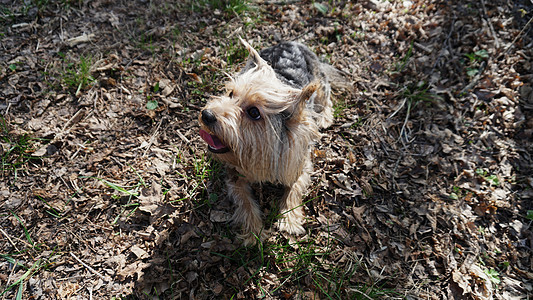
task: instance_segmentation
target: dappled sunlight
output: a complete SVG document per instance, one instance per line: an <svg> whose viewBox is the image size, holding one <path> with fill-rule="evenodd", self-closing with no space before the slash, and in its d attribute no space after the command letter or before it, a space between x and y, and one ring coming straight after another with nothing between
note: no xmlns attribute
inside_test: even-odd
<svg viewBox="0 0 533 300"><path fill-rule="evenodd" d="M143 299L147 298L246 299L377 299L388 298L481 299L522 297L533 293L531 281L533 201L533 63L533 4L529 1L360 1L356 3L331 1L153 1L0 1L0 151L2 167L0 178L0 296L7 298ZM243 232L230 221L236 207L227 197L224 166L211 157L199 135L198 114L208 98L225 92L224 83L244 66L247 50L238 42L241 36L258 50L285 40L295 40L308 46L320 59L347 73L353 84L332 92L334 121L323 133L312 152L311 184L303 197L306 235L298 237L277 230L282 189L274 184L254 184L252 193L260 205L265 227L256 237L266 240L253 247L243 247L237 236Z"/></svg>

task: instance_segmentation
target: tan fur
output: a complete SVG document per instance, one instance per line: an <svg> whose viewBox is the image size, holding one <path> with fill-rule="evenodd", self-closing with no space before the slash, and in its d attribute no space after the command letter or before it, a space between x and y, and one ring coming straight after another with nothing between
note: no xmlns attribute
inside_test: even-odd
<svg viewBox="0 0 533 300"><path fill-rule="evenodd" d="M243 232L241 236L247 245L265 237L261 217L260 208L253 198L250 184L256 182L270 182L285 185L285 194L281 200L281 217L278 224L279 228L291 234L304 234L304 211L301 198L310 182L310 173L312 169L310 154L313 142L319 138L318 128L332 123L330 94L324 95L321 82L312 82L301 90L285 84L278 79L274 71L249 44L243 41L256 65L232 79L226 84L227 92L222 96L214 97L208 102L199 118L200 125L203 130L216 137L231 150L225 153L214 153L215 157L226 164L228 168L227 186L229 195L233 200L236 206L234 221L241 224ZM324 109L319 116L312 110L306 108L306 101L313 97L316 103L323 105ZM261 120L253 120L246 112L251 107L255 107L260 111ZM217 121L207 124L202 116L205 110L216 117Z"/></svg>

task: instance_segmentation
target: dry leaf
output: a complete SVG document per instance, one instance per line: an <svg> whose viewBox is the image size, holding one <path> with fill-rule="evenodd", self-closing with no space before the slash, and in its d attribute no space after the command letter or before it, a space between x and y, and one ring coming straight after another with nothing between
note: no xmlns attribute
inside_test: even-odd
<svg viewBox="0 0 533 300"><path fill-rule="evenodd" d="M197 74L193 73L186 73L186 75L187 75L194 81L201 84L203 82L201 78Z"/></svg>

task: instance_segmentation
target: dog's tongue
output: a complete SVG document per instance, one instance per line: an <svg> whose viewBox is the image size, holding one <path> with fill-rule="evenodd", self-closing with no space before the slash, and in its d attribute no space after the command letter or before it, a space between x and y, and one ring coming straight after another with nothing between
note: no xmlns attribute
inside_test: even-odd
<svg viewBox="0 0 533 300"><path fill-rule="evenodd" d="M212 148L216 150L219 150L226 147L220 140L219 138L214 135L209 134L209 133L204 130L203 131L201 128L199 133L202 139Z"/></svg>

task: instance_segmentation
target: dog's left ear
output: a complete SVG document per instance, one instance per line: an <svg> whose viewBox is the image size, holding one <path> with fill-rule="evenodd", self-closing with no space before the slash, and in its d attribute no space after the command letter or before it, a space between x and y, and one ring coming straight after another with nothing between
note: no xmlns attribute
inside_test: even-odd
<svg viewBox="0 0 533 300"><path fill-rule="evenodd" d="M314 94L320 92L322 84L318 81L314 81L305 86L295 100L294 103L290 109L291 110L289 116L291 118L299 118L309 101L313 101L314 97ZM313 103L310 104L313 105Z"/></svg>
<svg viewBox="0 0 533 300"><path fill-rule="evenodd" d="M259 68L264 67L268 67L268 63L263 59L261 57L259 54L250 44L240 37L239 38L241 42L247 49L253 61Z"/></svg>

